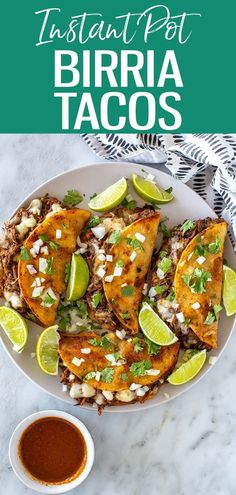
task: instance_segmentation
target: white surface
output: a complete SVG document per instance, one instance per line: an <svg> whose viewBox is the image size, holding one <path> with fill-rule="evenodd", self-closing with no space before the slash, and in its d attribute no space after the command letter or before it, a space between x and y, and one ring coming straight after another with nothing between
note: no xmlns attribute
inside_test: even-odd
<svg viewBox="0 0 236 495"><path fill-rule="evenodd" d="M88 209L88 201L95 192L100 192L123 177L131 177L133 173L141 173L143 165L110 162L103 164L96 164L89 166L80 167L74 170L68 171L50 180L32 193L20 206L27 205L34 199L42 197L47 193L60 199L64 197L66 191L76 187L84 197L79 207ZM163 205L161 209L162 218L169 218L168 226L173 226L183 222L187 217L198 218L215 217L214 213L204 201L193 191L181 182L160 171L156 172L154 168L145 169L152 172L154 176L158 176L158 183L164 190L172 186L174 193L174 200L168 204ZM4 334L2 338L7 350L20 369L32 380L47 391L57 397L72 403L75 403L68 395L62 391L62 387L57 377L49 376L42 372L37 363L31 356L35 351L37 340L41 330L39 326L29 322L29 338L25 352L18 354L13 350L11 342ZM143 404L126 404L122 406L107 408L105 412L111 413L137 411L158 405L166 401L166 394L172 399L192 387L211 367L207 359L206 363L199 374L190 382L181 386L175 387L167 383L161 387L160 392L151 400L147 401ZM222 351L232 330L234 318L227 318L223 310L220 320L217 350L211 351L213 356L218 357ZM224 255L228 261L229 265L233 267L234 255L231 243L227 239L225 247ZM137 196L130 183L129 191L141 207L145 202ZM92 405L86 405L82 407L91 409Z"/></svg>
<svg viewBox="0 0 236 495"><path fill-rule="evenodd" d="M9 449L9 457L13 470L20 480L28 487L38 492L53 495L67 492L79 486L88 476L92 468L94 460L94 444L91 436L85 425L76 417L64 411L50 410L46 410L31 414L19 423L15 429L10 440ZM47 485L39 482L31 477L24 468L18 454L19 444L23 432L33 423L43 418L47 418L50 417L56 417L61 418L74 425L78 429L79 429L85 441L87 450L87 459L83 470L77 478L68 483L59 485Z"/></svg>
<svg viewBox="0 0 236 495"><path fill-rule="evenodd" d="M8 442L15 425L27 415L41 409L63 409L81 418L89 428L95 441L96 455L94 469L79 491L85 495L131 495L168 495L196 493L200 495L234 495L236 491L235 463L236 459L236 404L233 399L235 394L235 371L236 367L235 352L236 337L233 335L227 348L210 373L200 383L185 394L172 402L144 412L126 415L105 415L99 419L93 412L85 411L52 398L29 382L16 368L4 351L0 348L1 371L0 376L0 396L1 400L0 417L1 473L0 472L1 492L5 495L23 495L34 494L31 490L23 486L12 473L8 458ZM75 135L51 136L7 136L0 136L0 161L1 179L0 183L1 205L0 211L1 221L9 216L15 206L28 194L43 181L59 172L85 163L99 161ZM78 495L78 489L71 494Z"/></svg>

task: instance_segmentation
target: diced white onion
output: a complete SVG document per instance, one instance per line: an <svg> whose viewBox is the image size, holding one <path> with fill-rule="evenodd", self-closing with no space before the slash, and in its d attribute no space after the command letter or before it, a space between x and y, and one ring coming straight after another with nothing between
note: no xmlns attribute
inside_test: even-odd
<svg viewBox="0 0 236 495"><path fill-rule="evenodd" d="M41 246L40 252L41 254L48 255L49 253L48 247L47 246L43 246L42 248Z"/></svg>
<svg viewBox="0 0 236 495"><path fill-rule="evenodd" d="M62 233L61 229L56 229L56 239L61 239L62 235Z"/></svg>
<svg viewBox="0 0 236 495"><path fill-rule="evenodd" d="M129 284L125 283L124 283L120 286L123 287L125 287Z"/></svg>
<svg viewBox="0 0 236 495"><path fill-rule="evenodd" d="M113 256L111 255L106 255L106 261L111 262L113 261Z"/></svg>
<svg viewBox="0 0 236 495"><path fill-rule="evenodd" d="M95 375L95 379L98 383L100 380L101 376L101 372L97 371Z"/></svg>
<svg viewBox="0 0 236 495"><path fill-rule="evenodd" d="M120 332L120 330L116 330L116 332L115 332L117 337L122 340L123 340L126 335L126 331L122 329Z"/></svg>
<svg viewBox="0 0 236 495"><path fill-rule="evenodd" d="M156 292L155 287L151 287L149 291L148 295L151 299L151 297L155 297L156 296Z"/></svg>
<svg viewBox="0 0 236 495"><path fill-rule="evenodd" d="M198 302L196 302L192 304L191 307L196 310L200 308L200 303Z"/></svg>
<svg viewBox="0 0 236 495"><path fill-rule="evenodd" d="M184 323L185 318L183 313L181 312L179 313L178 314L177 312L176 317L179 322L180 323Z"/></svg>
<svg viewBox="0 0 236 495"><path fill-rule="evenodd" d="M140 233L138 232L136 233L135 234L136 239L142 243L145 241L146 237Z"/></svg>
<svg viewBox="0 0 236 495"><path fill-rule="evenodd" d="M105 226L102 225L98 225L98 226L91 228L91 230L96 238L100 240L106 235L106 231Z"/></svg>
<svg viewBox="0 0 236 495"><path fill-rule="evenodd" d="M160 370L154 369L148 369L150 370L146 370L146 375L153 376L158 376L160 374Z"/></svg>
<svg viewBox="0 0 236 495"><path fill-rule="evenodd" d="M199 265L202 265L205 261L207 259L203 256L201 256L196 259L196 260Z"/></svg>
<svg viewBox="0 0 236 495"><path fill-rule="evenodd" d="M113 275L116 276L121 276L123 269L122 267L116 266L114 270L114 271Z"/></svg>
<svg viewBox="0 0 236 495"><path fill-rule="evenodd" d="M217 357L215 356L210 356L209 359L209 363L210 365L214 365L216 363L217 359Z"/></svg>
<svg viewBox="0 0 236 495"><path fill-rule="evenodd" d="M105 282L111 283L113 280L114 276L112 275L107 276L105 278Z"/></svg>
<svg viewBox="0 0 236 495"><path fill-rule="evenodd" d="M43 258L40 257L39 260L39 271L42 273L46 273L47 267L48 267L48 263L47 259Z"/></svg>
<svg viewBox="0 0 236 495"><path fill-rule="evenodd" d="M34 248L33 247L30 249L30 253L33 258L34 258L38 255L37 254Z"/></svg>
<svg viewBox="0 0 236 495"><path fill-rule="evenodd" d="M137 389L136 394L138 397L142 397L149 391L149 387L148 386L144 386L141 388Z"/></svg>
<svg viewBox="0 0 236 495"><path fill-rule="evenodd" d="M64 384L62 386L62 392L67 392L67 386L68 385Z"/></svg>
<svg viewBox="0 0 236 495"><path fill-rule="evenodd" d="M138 254L134 251L133 250L130 256L130 260L133 262L137 255Z"/></svg>
<svg viewBox="0 0 236 495"><path fill-rule="evenodd" d="M142 295L143 293L143 295L147 295L148 284L146 282L143 287Z"/></svg>
<svg viewBox="0 0 236 495"><path fill-rule="evenodd" d="M194 253L192 251L188 256L187 260L189 261L190 260Z"/></svg>
<svg viewBox="0 0 236 495"><path fill-rule="evenodd" d="M146 180L153 182L155 180L155 176L152 174L148 173L146 177Z"/></svg>
<svg viewBox="0 0 236 495"><path fill-rule="evenodd" d="M106 272L105 272L104 268L100 267L99 268L97 272L98 277L103 278Z"/></svg>
<svg viewBox="0 0 236 495"><path fill-rule="evenodd" d="M142 385L141 384L133 383L130 385L130 390L133 391L134 391L142 387Z"/></svg>
<svg viewBox="0 0 236 495"><path fill-rule="evenodd" d="M37 271L34 267L33 265L29 264L28 263L27 268L28 272L32 275L36 274L37 272Z"/></svg>
<svg viewBox="0 0 236 495"><path fill-rule="evenodd" d="M97 259L101 261L105 261L106 259L105 255L101 253L97 256Z"/></svg>
<svg viewBox="0 0 236 495"><path fill-rule="evenodd" d="M165 275L163 271L159 268L158 268L156 272L158 277L159 277L160 281L161 280L165 278Z"/></svg>
<svg viewBox="0 0 236 495"><path fill-rule="evenodd" d="M71 362L73 362L71 363L78 367L84 362L86 361L82 358L80 358L74 357Z"/></svg>
<svg viewBox="0 0 236 495"><path fill-rule="evenodd" d="M133 200L133 198L131 194L129 194L126 196L126 200L129 202Z"/></svg>
<svg viewBox="0 0 236 495"><path fill-rule="evenodd" d="M82 354L90 354L91 350L90 348L82 348L81 351Z"/></svg>
<svg viewBox="0 0 236 495"><path fill-rule="evenodd" d="M33 290L32 294L32 298L35 298L40 297L40 296L42 293L44 289L44 287L42 286L40 287L35 287Z"/></svg>
<svg viewBox="0 0 236 495"><path fill-rule="evenodd" d="M113 399L113 393L109 391L103 390L102 393L104 396L108 401L112 401Z"/></svg>

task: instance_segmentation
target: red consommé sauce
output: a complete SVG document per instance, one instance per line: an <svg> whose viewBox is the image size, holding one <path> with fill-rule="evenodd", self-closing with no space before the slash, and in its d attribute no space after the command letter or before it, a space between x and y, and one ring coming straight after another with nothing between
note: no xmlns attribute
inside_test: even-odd
<svg viewBox="0 0 236 495"><path fill-rule="evenodd" d="M67 420L57 417L46 417L36 421L27 427L20 438L18 449L20 459L26 471L35 479L43 483L52 484L60 484L69 482L78 477L84 469L87 458L87 450L85 441L83 436L78 428Z"/></svg>

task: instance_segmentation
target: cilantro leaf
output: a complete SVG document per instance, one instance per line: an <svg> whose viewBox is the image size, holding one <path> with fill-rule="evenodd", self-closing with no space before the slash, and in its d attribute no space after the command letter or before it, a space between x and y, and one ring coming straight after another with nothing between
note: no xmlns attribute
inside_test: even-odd
<svg viewBox="0 0 236 495"><path fill-rule="evenodd" d="M79 317L83 318L81 319L86 319L88 315L87 306L87 304L83 301L81 300L76 302L76 307Z"/></svg>
<svg viewBox="0 0 236 495"><path fill-rule="evenodd" d="M132 364L129 368L130 372L135 376L144 376L146 375L146 371L151 368L151 361L147 360L143 360L141 361L132 363Z"/></svg>
<svg viewBox="0 0 236 495"><path fill-rule="evenodd" d="M50 296L51 295L47 293L43 301L43 304L46 305L53 305L55 303L55 299L54 299Z"/></svg>
<svg viewBox="0 0 236 495"><path fill-rule="evenodd" d="M148 354L152 356L153 355L155 355L160 351L161 347L161 346L151 341L147 338L145 336L145 340L144 338L146 345L147 343L148 349Z"/></svg>
<svg viewBox="0 0 236 495"><path fill-rule="evenodd" d="M208 245L208 249L209 253L214 254L218 254L220 250L221 242L220 238L218 237L220 236L216 236L215 242L213 242Z"/></svg>
<svg viewBox="0 0 236 495"><path fill-rule="evenodd" d="M182 276L184 283L191 289L193 293L204 293L206 290L206 283L211 280L211 275L209 271L205 271L202 269L196 268L191 275L186 275Z"/></svg>
<svg viewBox="0 0 236 495"><path fill-rule="evenodd" d="M159 268L164 274L168 272L170 269L172 265L172 262L170 258L165 256L158 262L158 266Z"/></svg>
<svg viewBox="0 0 236 495"><path fill-rule="evenodd" d="M31 257L28 251L25 247L26 246L23 246L22 245L21 250L19 258L22 261L27 261L31 259Z"/></svg>
<svg viewBox="0 0 236 495"><path fill-rule="evenodd" d="M173 190L173 187L169 187L169 188L164 191L168 193L170 194Z"/></svg>
<svg viewBox="0 0 236 495"><path fill-rule="evenodd" d="M68 190L66 195L64 196L63 201L64 204L69 207L75 206L82 202L82 197L78 191L74 189L70 189L72 190Z"/></svg>
<svg viewBox="0 0 236 495"><path fill-rule="evenodd" d="M47 233L43 233L45 234L41 234L39 237L42 241L48 244L51 248L51 249L56 250L60 249L60 245L54 241L50 240Z"/></svg>
<svg viewBox="0 0 236 495"><path fill-rule="evenodd" d="M135 250L138 249L142 250L143 252L144 250L144 249L141 242L137 239L135 237L129 238L131 237L127 237L126 240L126 241L131 248Z"/></svg>
<svg viewBox="0 0 236 495"><path fill-rule="evenodd" d="M124 261L122 260L118 260L116 264L117 267L119 267L123 268L124 266Z"/></svg>
<svg viewBox="0 0 236 495"><path fill-rule="evenodd" d="M92 228L100 224L101 222L102 224L102 219L99 217L92 217L87 223L84 229L83 228L83 232L86 232Z"/></svg>
<svg viewBox="0 0 236 495"><path fill-rule="evenodd" d="M88 372L84 377L85 380L90 380L94 378L95 378L96 374L96 372L94 371L90 371L92 372Z"/></svg>
<svg viewBox="0 0 236 495"><path fill-rule="evenodd" d="M163 234L163 238L169 238L170 236L170 229L167 227L166 222L168 219L169 221L168 217L166 217L160 222L159 227L160 230Z"/></svg>
<svg viewBox="0 0 236 495"><path fill-rule="evenodd" d="M164 285L158 285L154 287L156 294L159 295L163 293L166 289L167 287Z"/></svg>
<svg viewBox="0 0 236 495"><path fill-rule="evenodd" d="M140 352L142 351L144 347L142 341L137 337L136 337L132 339L132 343L134 347L134 351L136 352Z"/></svg>
<svg viewBox="0 0 236 495"><path fill-rule="evenodd" d="M112 245L119 243L121 239L121 233L118 231L114 231L114 233L113 231L107 240L108 245L109 244L114 244Z"/></svg>
<svg viewBox="0 0 236 495"><path fill-rule="evenodd" d="M215 317L214 311L209 311L207 316L204 322L204 324L209 325L211 325L216 319L216 315Z"/></svg>
<svg viewBox="0 0 236 495"><path fill-rule="evenodd" d="M126 197L122 202L121 204L122 206L127 208L130 209L135 209L137 206L137 202L134 200L132 200L128 201Z"/></svg>
<svg viewBox="0 0 236 495"><path fill-rule="evenodd" d="M114 373L114 369L108 367L104 369L103 370L101 373L101 377L102 381L104 381L106 383L111 383L113 379Z"/></svg>
<svg viewBox="0 0 236 495"><path fill-rule="evenodd" d="M51 259L47 259L47 265L45 269L45 274L50 275L52 275L54 272L54 268L53 266L54 260L52 257Z"/></svg>
<svg viewBox="0 0 236 495"><path fill-rule="evenodd" d="M223 309L221 305L217 304L218 305L214 305L213 309L216 316L222 309Z"/></svg>
<svg viewBox="0 0 236 495"><path fill-rule="evenodd" d="M120 380L127 381L128 381L128 375L125 373L121 373L120 378L122 379Z"/></svg>
<svg viewBox="0 0 236 495"><path fill-rule="evenodd" d="M124 313L120 313L121 318L125 320L130 318L130 316L128 312Z"/></svg>
<svg viewBox="0 0 236 495"><path fill-rule="evenodd" d="M97 308L97 307L100 303L102 300L104 296L101 292L97 292L93 294L92 299L92 304L93 308Z"/></svg>
<svg viewBox="0 0 236 495"><path fill-rule="evenodd" d="M121 290L122 296L127 297L133 295L134 291L134 288L132 286L128 285L126 286L121 288Z"/></svg>
<svg viewBox="0 0 236 495"><path fill-rule="evenodd" d="M173 302L175 298L175 292L173 288L172 287L168 296L167 295L167 300L171 302Z"/></svg>
<svg viewBox="0 0 236 495"><path fill-rule="evenodd" d="M189 220L186 220L180 228L180 229L183 233L184 235L188 230L192 230L195 226L195 221L194 223L191 219L187 219Z"/></svg>
<svg viewBox="0 0 236 495"><path fill-rule="evenodd" d="M96 338L93 338L87 341L90 343L90 344L96 347L101 347L107 350L110 350L112 347L112 342L108 337L104 336L100 339L100 340Z"/></svg>

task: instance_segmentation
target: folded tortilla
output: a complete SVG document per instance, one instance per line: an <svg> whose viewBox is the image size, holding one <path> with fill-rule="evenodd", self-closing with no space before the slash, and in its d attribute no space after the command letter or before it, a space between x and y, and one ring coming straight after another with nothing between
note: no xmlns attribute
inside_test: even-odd
<svg viewBox="0 0 236 495"><path fill-rule="evenodd" d="M217 334L219 317L217 312L214 321L210 324L206 324L208 314L211 313L214 319L214 307L221 305L223 274L223 257L224 243L227 231L227 223L221 220L220 222L214 223L197 235L191 240L183 251L176 269L174 280L175 294L176 301L179 305L178 312L182 312L185 318L189 319L189 326L201 341L212 348L217 348ZM210 272L209 280L205 283L205 287L203 293L195 292L191 288L191 279L194 283L194 273L196 269L205 272ZM204 255L200 256L196 252L197 246L203 246ZM217 242L219 248L212 252L209 246L213 246ZM185 277L192 276L188 285L185 281L189 281ZM196 310L191 306L196 305L201 305Z"/></svg>
<svg viewBox="0 0 236 495"><path fill-rule="evenodd" d="M105 348L100 345L102 338L93 332L83 332L78 335L72 336L61 336L59 343L59 353L64 365L75 375L98 390L108 390L112 392L124 390L128 389L133 382L143 385L151 385L170 372L176 363L180 344L177 342L170 346L160 348L155 355L150 355L148 351L148 346L142 338L138 339L142 350L136 353L134 349L134 344L131 339L127 340L119 340L114 333L106 334L106 344ZM134 376L129 367L134 363L141 362L145 360L148 361L152 369L160 371L155 375ZM112 370L112 376L109 382L103 380L102 371L108 368ZM118 362L116 366L112 366L110 361L106 358L114 353ZM85 378L87 374L95 371L99 371L101 375L99 382L94 376ZM80 351L84 348L90 349L90 354L85 354ZM77 365L75 358L82 361ZM96 344L95 346L91 342Z"/></svg>
<svg viewBox="0 0 236 495"><path fill-rule="evenodd" d="M117 243L113 245L109 252L112 257L112 261L107 261L105 267L106 273L106 277L113 277L109 283L104 276L103 284L105 296L114 313L124 328L128 329L133 335L139 332L138 317L138 312L142 297L142 293L147 274L156 242L156 239L160 217L159 213L154 213L153 215L136 221L121 231L120 239ZM121 267L121 274L116 276L116 269Z"/></svg>
<svg viewBox="0 0 236 495"><path fill-rule="evenodd" d="M24 243L25 255L18 263L18 275L20 288L25 301L39 321L45 326L50 326L55 322L57 309L61 294L66 290L65 279L65 271L66 263L70 263L71 255L76 249L76 245L77 238L90 216L89 212L85 210L75 209L63 210L47 217L34 229ZM40 260L45 259L46 263L50 262L50 266L49 274L40 272ZM35 244L41 238L43 241L38 253L34 254ZM44 305L42 297L50 289L48 305ZM42 288L42 292L39 296L35 290L36 297L32 297L34 291L38 286ZM50 294L56 296L53 305L50 299ZM43 247L47 247L48 255L42 252ZM36 279L41 279L38 285ZM31 253L33 248L33 256Z"/></svg>

